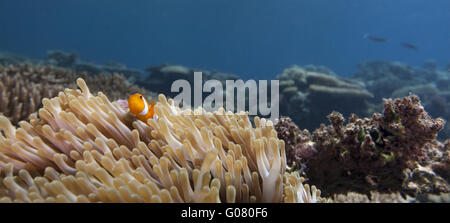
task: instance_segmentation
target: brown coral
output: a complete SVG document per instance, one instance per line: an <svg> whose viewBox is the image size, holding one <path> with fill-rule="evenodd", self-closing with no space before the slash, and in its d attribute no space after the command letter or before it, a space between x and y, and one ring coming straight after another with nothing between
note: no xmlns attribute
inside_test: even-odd
<svg viewBox="0 0 450 223"><path fill-rule="evenodd" d="M58 84L55 85L53 81L57 81L57 76L63 76L68 72L63 70L57 69L50 70L42 67L33 67L29 65L15 66L10 65L9 67L0 66L0 113L10 118L13 123L15 123L28 117L28 115L36 111L41 104L41 100L46 97L54 97L59 91L63 90L63 86ZM45 78L50 76L50 75L46 76L45 73L50 74L53 77L46 80Z"/></svg>
<svg viewBox="0 0 450 223"><path fill-rule="evenodd" d="M348 124L344 125L344 118L340 113L334 112L328 116L331 125L327 126L323 125L314 131L311 138L304 143L314 143L314 147L317 152L313 155L301 157L307 167L306 173L311 183L318 185L328 194L342 193L350 190L365 193L372 190L385 191L398 191L402 190L405 177L403 170L408 169L413 169L417 166L417 162L427 159L424 147L436 138L437 133L443 128L445 121L439 118L433 120L424 110L417 96L412 95L404 98L392 100L387 98L384 102L384 114L375 114L370 118L361 119L353 115L349 118Z"/></svg>
<svg viewBox="0 0 450 223"><path fill-rule="evenodd" d="M284 140L286 146L286 150L287 164L294 170L298 170L302 165L302 157L308 157L313 156L316 152L314 143L310 139L311 136L307 130L301 131L295 123L288 117L282 117L275 123L275 129L277 132L278 138Z"/></svg>
<svg viewBox="0 0 450 223"><path fill-rule="evenodd" d="M97 91L101 91L114 100L123 98L127 98L130 94L140 92L149 99L156 99L156 94L150 92L144 89L138 87L127 82L124 76L117 74L108 75L102 74L92 76L85 74L78 74L66 69L55 67L27 64L21 64L16 66L12 65L6 66L0 66L0 113L10 118L13 123L17 123L21 120L25 120L29 115L37 110L41 105L42 98L48 98L56 96L58 92L63 90L66 87L76 87L74 83L78 75L83 77L88 84L92 86L92 90Z"/></svg>
<svg viewBox="0 0 450 223"><path fill-rule="evenodd" d="M201 109L183 111L174 106L173 100L168 100L161 94L155 109L158 119L151 119L146 123L136 120L128 113L121 109L119 105L111 102L103 93L93 96L82 79L77 80L80 90L67 89L54 98L43 100L43 108L39 110L40 119L32 115L29 122L20 121L20 128L16 128L4 117L0 115L0 127L4 132L4 136L0 134L0 166L5 174L1 177L0 192L4 196L1 201L34 202L244 202L311 202L320 201L320 190L303 184L303 179L296 173L286 173L285 168L286 164L283 141L278 139L272 123L263 119L255 118L255 129L252 125L246 113L233 114L222 109L213 113L207 113Z"/></svg>

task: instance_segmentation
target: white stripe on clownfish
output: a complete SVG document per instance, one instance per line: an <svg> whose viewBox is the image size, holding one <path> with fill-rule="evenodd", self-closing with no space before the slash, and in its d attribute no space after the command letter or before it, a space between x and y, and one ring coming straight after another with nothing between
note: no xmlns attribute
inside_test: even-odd
<svg viewBox="0 0 450 223"><path fill-rule="evenodd" d="M139 114L139 115L144 116L148 113L148 105L145 99L143 99L144 104L144 108Z"/></svg>

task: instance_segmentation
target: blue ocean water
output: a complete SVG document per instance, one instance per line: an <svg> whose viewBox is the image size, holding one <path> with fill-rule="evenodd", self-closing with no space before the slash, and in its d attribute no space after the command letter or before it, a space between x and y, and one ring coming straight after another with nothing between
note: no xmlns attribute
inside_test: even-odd
<svg viewBox="0 0 450 223"><path fill-rule="evenodd" d="M162 63L179 64L191 67L234 73L242 77L262 79L273 77L292 64L304 65L311 64L327 66L343 77L352 75L359 63L369 60L401 61L413 65L421 65L425 60L432 59L442 66L450 61L450 1L446 0L307 0L281 0L277 1L261 0L235 0L225 1L197 0L193 1L179 0L84 0L71 1L50 0L1 0L0 5L0 51L8 51L34 58L43 58L48 50L55 49L77 52L82 59L100 63L111 61L121 62L129 67L142 69ZM375 43L363 38L365 33L388 39L387 43ZM406 42L419 46L419 51L409 50L401 46L399 42Z"/></svg>

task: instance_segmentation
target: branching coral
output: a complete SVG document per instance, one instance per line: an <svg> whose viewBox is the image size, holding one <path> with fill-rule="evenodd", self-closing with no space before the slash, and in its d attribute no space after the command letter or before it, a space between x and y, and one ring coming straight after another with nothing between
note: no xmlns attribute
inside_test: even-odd
<svg viewBox="0 0 450 223"><path fill-rule="evenodd" d="M0 113L10 118L13 123L15 123L28 117L28 115L36 111L41 104L41 100L45 97L53 97L60 91L64 88L60 85L54 85L48 81L42 80L44 75L39 75L48 71L39 69L36 70L25 65L20 67L12 66L6 67L0 66ZM55 70L54 74L59 72L59 70Z"/></svg>
<svg viewBox="0 0 450 223"><path fill-rule="evenodd" d="M17 66L0 66L0 113L10 118L13 123L17 123L21 120L25 120L29 115L37 110L41 105L41 99L48 98L56 96L58 92L63 90L66 87L75 87L74 82L76 80L77 74L69 70L61 68L46 66L27 64L21 64ZM150 99L156 98L156 94L152 93L127 82L124 76L117 74L108 75L102 74L92 76L84 74L78 74L85 78L87 83L92 86L93 91L101 91L114 100L122 98L126 98L129 94L140 92Z"/></svg>
<svg viewBox="0 0 450 223"><path fill-rule="evenodd" d="M5 135L0 137L0 166L4 173L0 182L0 192L4 196L1 201L34 202L196 202L312 202L321 201L319 189L302 184L303 180L297 173L285 172L286 161L283 141L278 139L272 123L263 119L255 118L255 129L252 125L246 113L233 114L220 109L213 113L207 113L201 109L183 111L174 106L173 100L168 100L161 94L155 109L158 119L151 119L146 123L136 120L116 103L111 103L103 93L92 95L83 79L77 79L80 90L67 89L54 98L43 100L43 108L39 110L39 117L32 115L29 122L21 121L17 129L4 117L0 115L0 127Z"/></svg>
<svg viewBox="0 0 450 223"><path fill-rule="evenodd" d="M353 115L349 118L349 122L345 125L343 116L335 111L328 116L331 125L327 126L323 125L318 129L314 131L311 138L302 144L313 145L315 153L300 157L308 167L306 173L311 183L319 186L328 194L341 193L350 190L366 193L371 190L386 191L396 191L402 190L405 169L414 169L419 161L427 158L424 147L435 139L438 132L443 128L445 121L439 118L433 120L424 110L416 96L411 95L402 99L385 99L384 104L384 114L375 114L370 118L361 119Z"/></svg>

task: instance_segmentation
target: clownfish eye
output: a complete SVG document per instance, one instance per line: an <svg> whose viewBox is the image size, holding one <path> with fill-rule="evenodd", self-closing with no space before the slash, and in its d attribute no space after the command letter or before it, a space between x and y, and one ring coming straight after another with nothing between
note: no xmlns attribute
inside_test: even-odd
<svg viewBox="0 0 450 223"><path fill-rule="evenodd" d="M144 97L141 95L140 98L141 99Z"/></svg>

